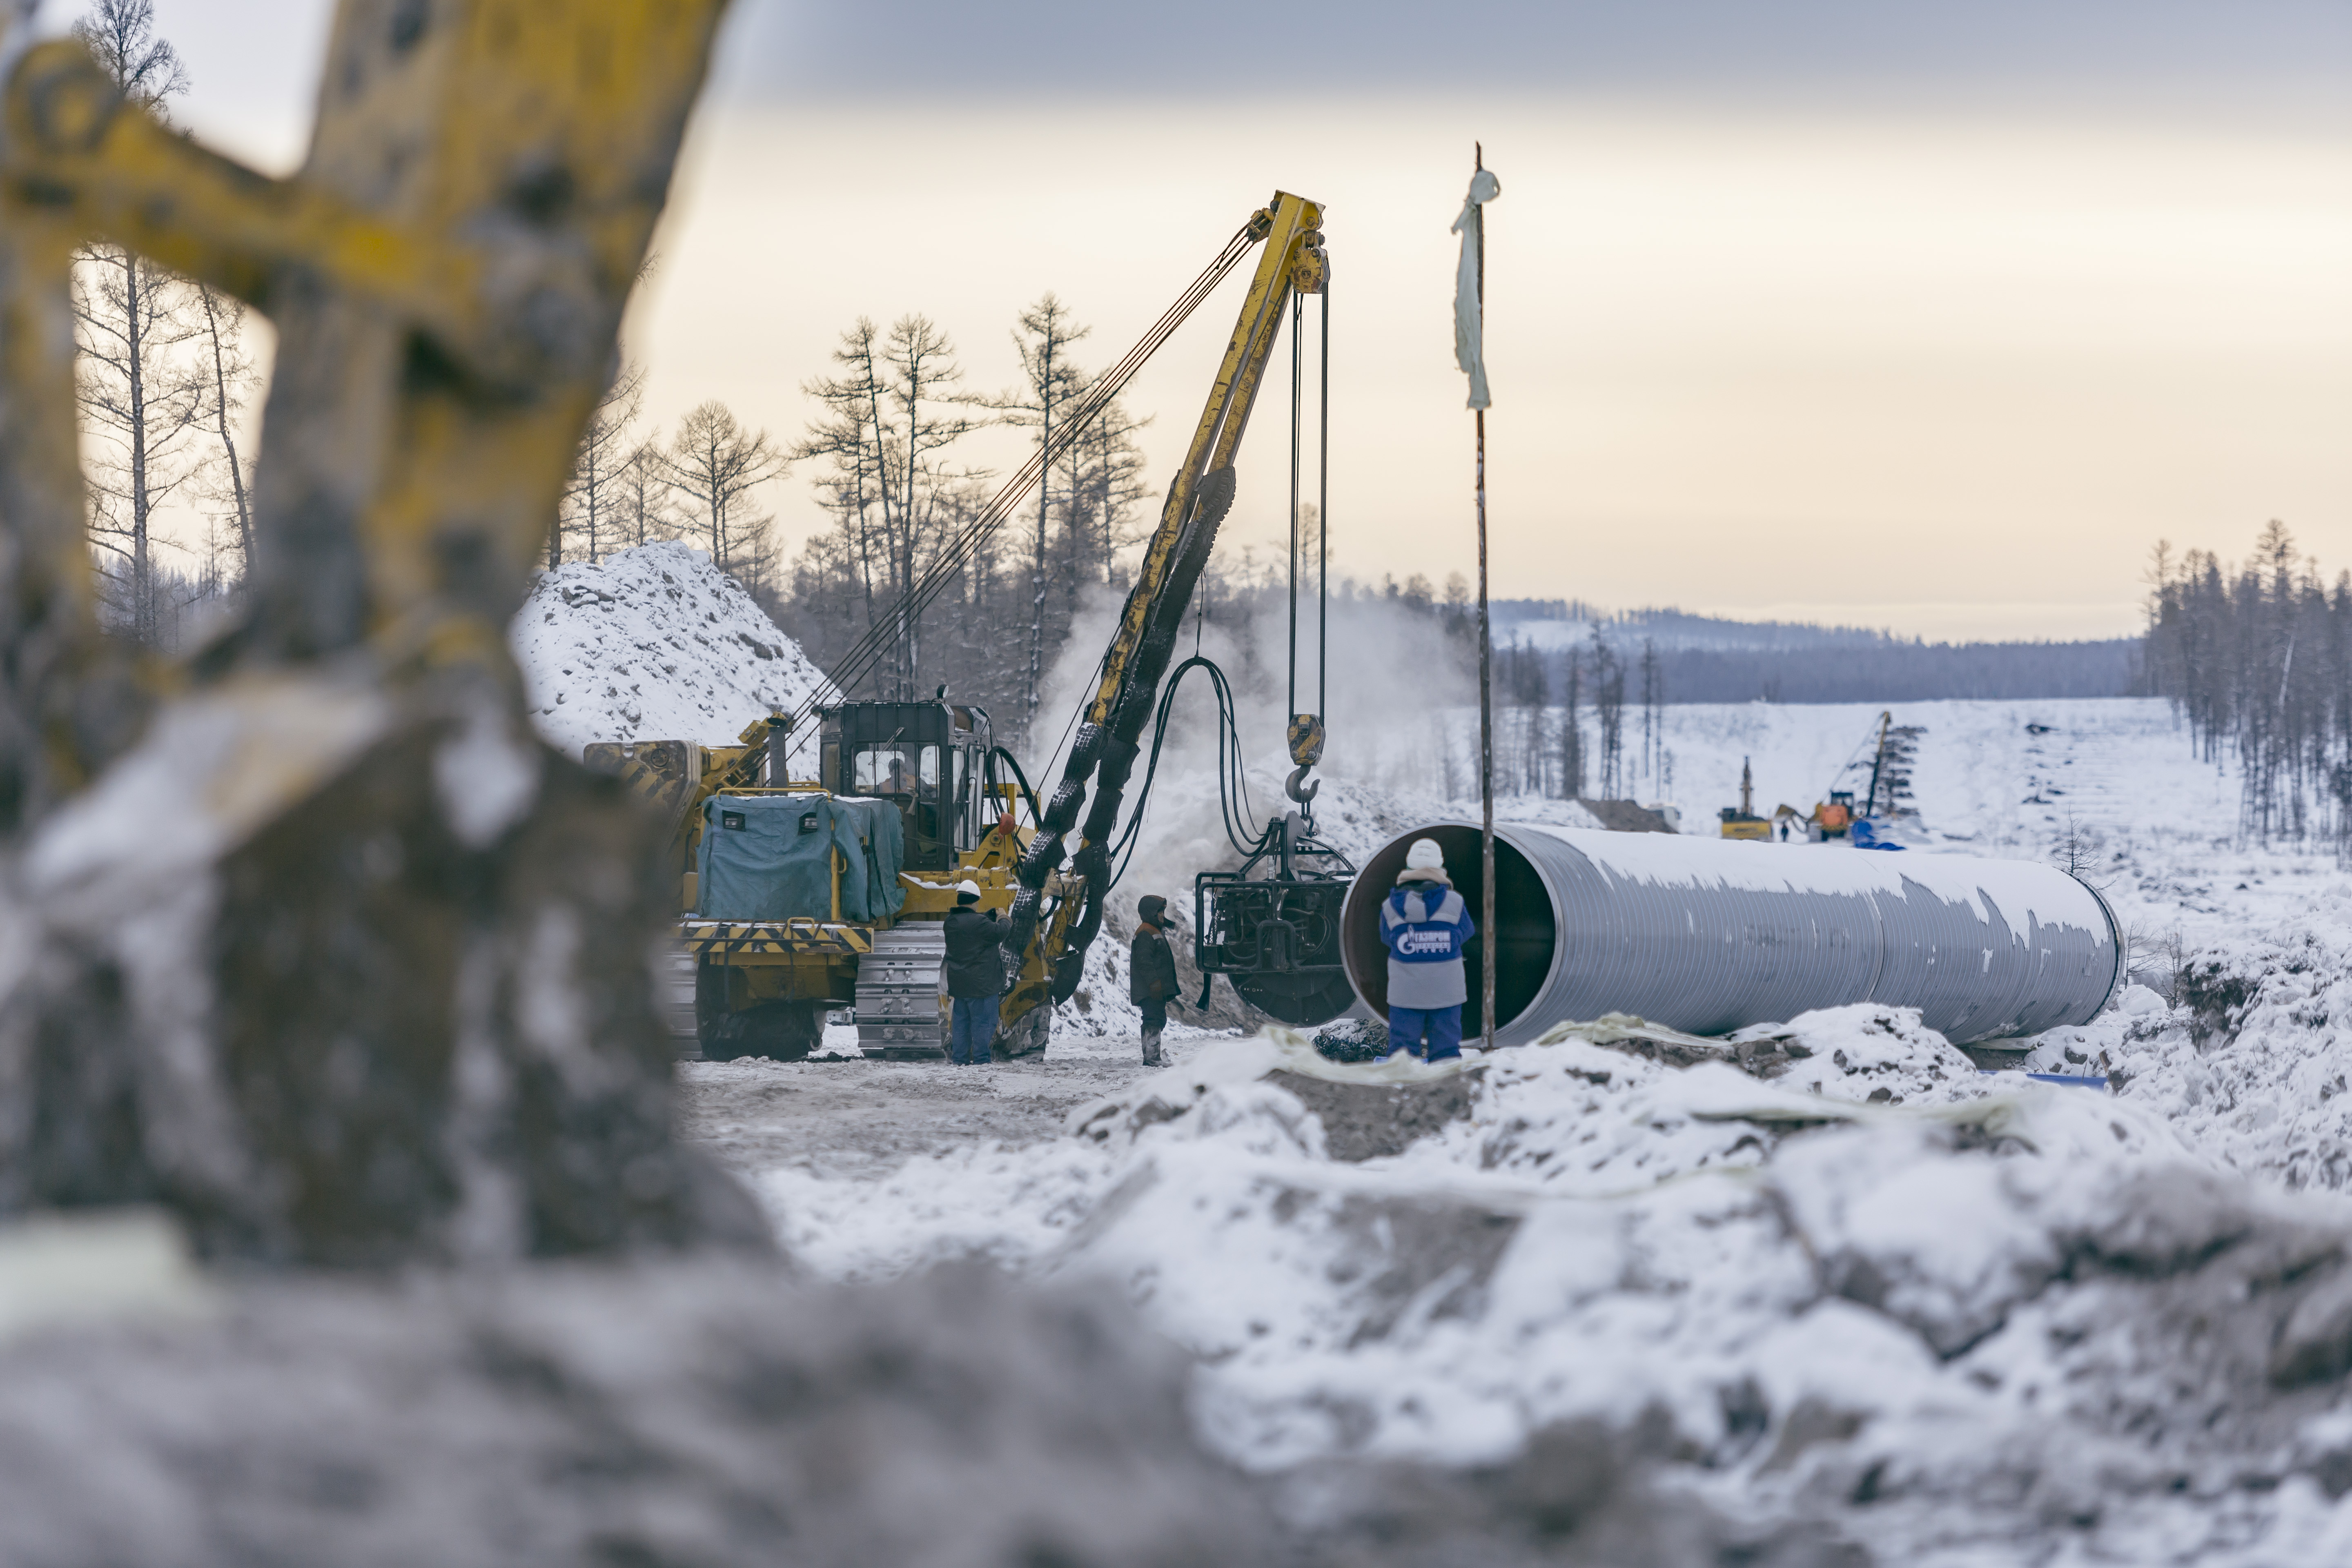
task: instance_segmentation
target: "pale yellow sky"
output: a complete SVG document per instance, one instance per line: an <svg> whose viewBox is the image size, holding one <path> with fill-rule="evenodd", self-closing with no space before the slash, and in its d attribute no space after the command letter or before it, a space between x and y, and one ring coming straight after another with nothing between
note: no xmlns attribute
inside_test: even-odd
<svg viewBox="0 0 2352 1568"><path fill-rule="evenodd" d="M2284 517L2332 570L2352 560L2352 138L1950 115L1820 116L1647 104L1568 109L1520 104L1322 104L1286 110L1148 104L857 114L729 107L702 121L629 341L652 369L649 412L664 421L706 395L785 436L808 416L798 389L852 317L925 310L951 331L977 385L1010 383L1013 311L1049 287L1097 327L1087 363L1114 358L1276 184L1326 200L1335 271L1333 531L1343 567L1368 575L1471 568L1470 421L1450 353L1451 223L1477 134L1505 188L1489 218L1490 496L1496 592L1883 624L1928 637L2111 636L2134 629L2144 550L2159 535L2237 553L2267 517ZM1233 283L1135 384L1156 476L1166 473L1192 419L1234 308ZM1278 538L1286 479L1286 408L1279 388L1261 406L1243 467L1238 538ZM770 498L790 534L823 525L798 473Z"/></svg>
<svg viewBox="0 0 2352 1568"><path fill-rule="evenodd" d="M890 16L801 0L746 0L694 134L652 275L628 324L660 424L709 395L788 440L811 413L798 390L852 318L927 311L953 334L976 388L1010 384L1016 310L1050 288L1095 327L1086 363L1114 359L1277 184L1327 201L1335 267L1333 531L1340 569L1362 577L1471 569L1470 424L1450 350L1451 235L1475 137L1505 184L1490 216L1491 484L1496 593L1874 624L1928 637L2103 636L2134 629L2145 550L2158 536L2239 555L2265 519L2283 517L2332 573L2352 563L2352 134L2334 79L2301 83L2298 60L2336 57L2325 16L2265 0L2226 26L2202 13L1997 5L1937 33L1924 11L1843 59L1853 21L1835 7L1790 10L1787 36L1730 32L1720 59L1672 28L1613 64L1574 80L1626 13L1594 9L1573 39L1519 17L1530 65L1479 100L1374 50L1283 108L1223 79L1218 99L1176 96L1194 67L1126 52L1134 91L1034 108L1003 78L1017 41L950 9ZM277 170L298 159L327 10L324 0L162 0L158 23L183 45L197 84L177 112L207 139ZM1230 283L1134 385L1156 482L1193 421L1238 291ZM1244 454L1234 544L1278 539L1286 483L1286 390L1275 386ZM864 99L841 86L868 20L912 50L904 89ZM793 543L824 523L799 471L764 497ZM1003 435L973 443L973 459L1007 468L1019 453ZM1064 79L1117 79L1107 55L1071 66ZM2008 63L2042 76L2004 87Z"/></svg>

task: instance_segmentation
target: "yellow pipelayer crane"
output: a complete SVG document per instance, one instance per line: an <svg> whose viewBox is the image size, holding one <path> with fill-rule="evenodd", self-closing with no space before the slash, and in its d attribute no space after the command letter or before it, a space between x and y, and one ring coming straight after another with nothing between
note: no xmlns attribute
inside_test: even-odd
<svg viewBox="0 0 2352 1568"><path fill-rule="evenodd" d="M736 747L706 749L676 740L589 748L590 763L618 771L668 815L682 900L681 938L695 958L698 1034L707 1056L805 1056L820 1037L825 1009L856 1002L862 1050L912 1059L944 1054L940 997L943 921L962 879L980 885L982 908L1007 914L1021 963L1002 1004L998 1052L1013 1057L1044 1048L1054 1002L1069 996L1102 921L1111 846L1144 728L1150 722L1181 623L1234 494L1234 462L1285 318L1301 296L1324 292L1328 277L1318 203L1277 192L1126 359L1096 383L1058 440L1073 439L1223 277L1262 245L1247 294L1182 464L1174 475L1060 781L1043 805L1029 795L1030 826L1017 827L1012 805L1028 788L1013 759L993 742L985 711L948 701L845 701L753 723ZM957 548L975 548L1060 451L1051 442L1006 486ZM1320 753L1320 716L1295 724L1293 788ZM810 721L819 727L814 777L791 778L784 761ZM879 631L833 672L837 688L850 690L881 646ZM1093 799L1074 856L1064 850L1091 787Z"/></svg>

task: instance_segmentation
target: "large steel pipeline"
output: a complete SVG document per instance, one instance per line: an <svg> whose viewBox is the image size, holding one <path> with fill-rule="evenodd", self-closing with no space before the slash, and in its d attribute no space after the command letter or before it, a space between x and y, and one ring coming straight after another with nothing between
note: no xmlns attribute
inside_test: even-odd
<svg viewBox="0 0 2352 1568"><path fill-rule="evenodd" d="M2121 978L2124 952L2113 912L2086 883L2046 865L1970 858L1497 824L1496 832L1497 1046L1527 1043L1555 1024L1622 1012L1693 1034L1713 1035L1823 1007L1866 1002L1920 1008L1925 1023L1958 1044L2027 1035L2087 1021L2103 1010ZM1480 829L1444 822L1401 836L1369 859L1343 908L1344 963L1359 997L1384 1016L1387 964L1377 918L1413 838L1435 837L1453 881L1475 914L1480 907ZM1471 947L1465 1038L1478 1030L1480 935Z"/></svg>

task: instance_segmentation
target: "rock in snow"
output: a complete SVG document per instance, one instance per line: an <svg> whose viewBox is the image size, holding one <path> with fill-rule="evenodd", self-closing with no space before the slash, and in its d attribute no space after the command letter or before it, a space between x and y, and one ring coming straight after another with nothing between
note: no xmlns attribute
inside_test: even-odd
<svg viewBox="0 0 2352 1568"><path fill-rule="evenodd" d="M532 721L551 743L576 757L589 742L679 740L719 745L735 743L742 728L777 708L788 710L831 686L793 640L777 628L740 585L713 566L708 554L683 542L665 542L616 552L594 563L572 563L541 574L510 626L509 642L524 674Z"/></svg>

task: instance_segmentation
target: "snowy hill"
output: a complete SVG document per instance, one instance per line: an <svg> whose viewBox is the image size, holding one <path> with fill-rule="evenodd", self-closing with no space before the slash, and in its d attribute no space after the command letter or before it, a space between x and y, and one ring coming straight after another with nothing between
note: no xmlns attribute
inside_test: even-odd
<svg viewBox="0 0 2352 1568"><path fill-rule="evenodd" d="M790 709L829 684L793 639L782 632L734 580L715 569L705 552L679 542L661 542L622 552L594 563L571 563L542 574L509 627L509 641L523 672L534 722L547 741L574 755L593 742L678 739L710 744L734 743L743 727L776 708Z"/></svg>

